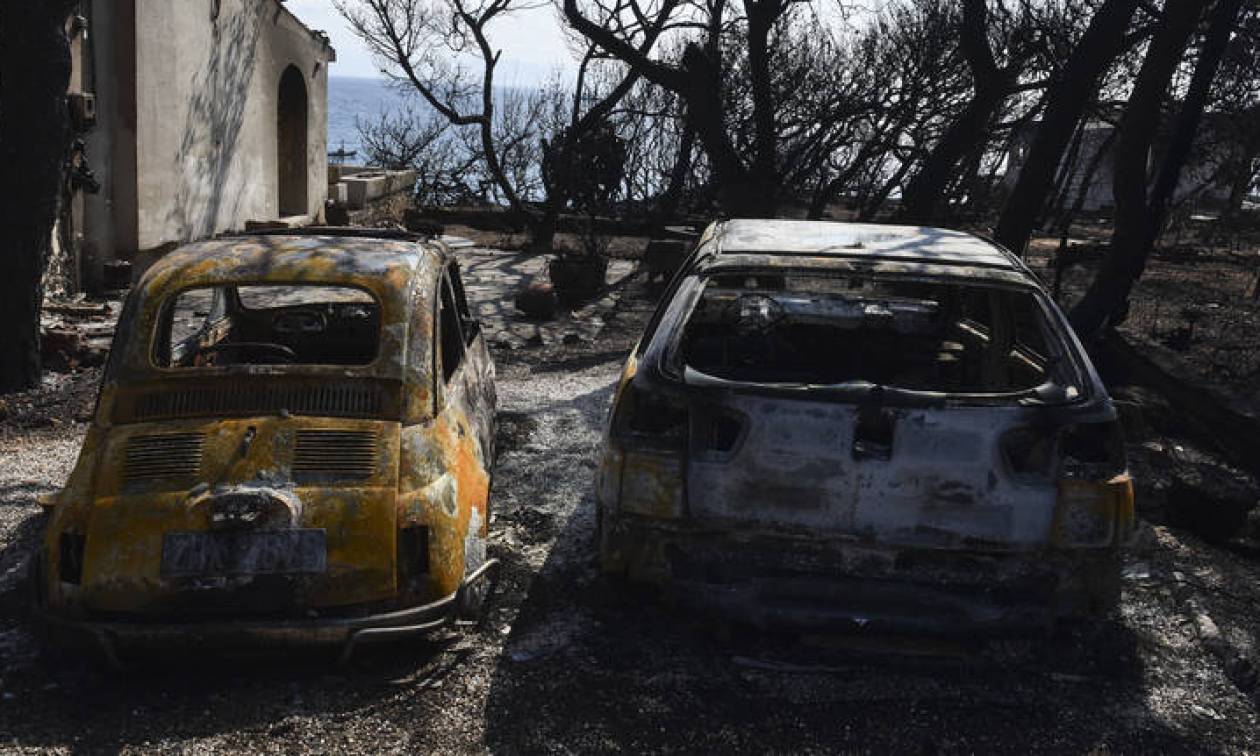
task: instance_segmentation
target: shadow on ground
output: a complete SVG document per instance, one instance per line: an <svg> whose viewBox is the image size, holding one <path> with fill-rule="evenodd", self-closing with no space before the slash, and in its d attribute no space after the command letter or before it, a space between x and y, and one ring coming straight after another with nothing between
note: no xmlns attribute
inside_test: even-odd
<svg viewBox="0 0 1260 756"><path fill-rule="evenodd" d="M100 752L194 743L203 738L250 751L246 744L267 741L282 745L298 719L317 722L334 733L349 720L366 718L385 705L404 708L408 715L396 717L411 730L431 726L431 712L422 704L424 695L461 669L471 652L461 634L453 633L417 643L360 650L349 668L337 667L333 653L271 651L262 656L211 652L193 645L179 651L129 656L125 670L110 670L93 656L76 650L44 647L27 634L30 628L6 623L1 633L7 657L25 656L18 664L9 663L3 675L3 727L8 746ZM372 744L364 742L356 750L372 751ZM22 626L31 618L14 617Z"/></svg>
<svg viewBox="0 0 1260 756"><path fill-rule="evenodd" d="M1202 747L1170 729L1148 709L1136 637L1119 624L1050 640L984 646L934 645L925 657L923 643L855 653L853 638L801 638L745 633L733 638L725 629L609 583L597 575L592 560L563 557L593 551L593 503L588 495L560 533L550 558L528 592L492 676L487 708L487 745L494 751L600 750L767 751L985 752L990 751L1194 751Z"/></svg>

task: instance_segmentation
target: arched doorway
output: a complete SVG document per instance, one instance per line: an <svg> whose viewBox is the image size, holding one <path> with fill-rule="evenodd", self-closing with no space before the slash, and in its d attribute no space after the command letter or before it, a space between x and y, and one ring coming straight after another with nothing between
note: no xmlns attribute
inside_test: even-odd
<svg viewBox="0 0 1260 756"><path fill-rule="evenodd" d="M280 216L303 215L308 212L307 193L307 116L308 112L306 86L301 72L294 66L290 65L284 71L280 79L277 102L277 156L279 211Z"/></svg>

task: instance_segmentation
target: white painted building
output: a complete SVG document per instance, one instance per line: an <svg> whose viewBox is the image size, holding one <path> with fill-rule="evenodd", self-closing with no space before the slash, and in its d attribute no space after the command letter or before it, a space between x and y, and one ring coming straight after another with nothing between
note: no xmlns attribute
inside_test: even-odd
<svg viewBox="0 0 1260 756"><path fill-rule="evenodd" d="M76 70L71 90L90 94L85 106L72 94L72 110L95 111L83 124L87 164L101 185L97 194L84 193L74 201L80 277L87 289L100 285L103 264L116 259L134 259L179 243L242 228L250 221L320 221L327 192L327 66L336 56L325 35L308 29L278 0L85 0L74 43Z"/></svg>
<svg viewBox="0 0 1260 756"><path fill-rule="evenodd" d="M1067 205L1071 206L1083 190L1081 208L1087 212L1114 210L1113 184L1114 180L1113 153L1116 135L1115 127L1104 121L1091 121L1085 125L1075 156L1066 149L1059 166L1060 175L1067 168ZM1228 136L1231 131L1214 128L1220 119L1210 113L1205 116L1199 139L1180 175L1175 195L1177 199L1192 195L1209 206L1220 206L1229 200L1231 191L1231 174L1223 169L1239 158L1240 146ZM1001 184L1008 192L1013 189L1040 123L1038 119L1015 134L1007 158L1007 169ZM1157 137L1149 162L1150 170L1154 170L1165 146L1166 133L1161 132ZM1069 169L1066 164L1073 156L1076 160Z"/></svg>

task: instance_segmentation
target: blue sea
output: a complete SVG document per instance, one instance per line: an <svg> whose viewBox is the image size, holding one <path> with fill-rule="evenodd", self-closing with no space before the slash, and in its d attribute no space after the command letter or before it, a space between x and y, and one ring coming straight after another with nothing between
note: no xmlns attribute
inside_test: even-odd
<svg viewBox="0 0 1260 756"><path fill-rule="evenodd" d="M355 151L356 155L341 161L352 164L361 163L365 157L360 144L356 120L372 122L384 114L398 111L408 106L415 108L417 112L424 112L428 107L418 95L407 87L400 87L385 79L373 78L330 76L328 92L328 151L333 152L340 150ZM525 87L496 87L496 93L501 97L510 92L523 92Z"/></svg>
<svg viewBox="0 0 1260 756"><path fill-rule="evenodd" d="M394 111L402 107L407 98L385 79L330 76L328 91L328 148L331 153L340 149L358 152L355 157L347 158L345 162L354 163L363 160L355 118L367 121L373 120L383 113Z"/></svg>

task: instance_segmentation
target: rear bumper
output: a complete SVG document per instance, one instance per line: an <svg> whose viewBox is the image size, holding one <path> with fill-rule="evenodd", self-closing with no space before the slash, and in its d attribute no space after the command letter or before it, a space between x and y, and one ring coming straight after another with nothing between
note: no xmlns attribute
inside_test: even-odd
<svg viewBox="0 0 1260 756"><path fill-rule="evenodd" d="M108 621L66 616L42 606L37 607L38 618L55 636L77 645L96 645L113 667L122 667L118 651L131 648L162 649L183 649L195 647L250 649L342 646L341 661L346 662L358 645L397 640L422 635L453 623L458 617L467 592L478 588L498 567L498 560L487 560L479 569L468 575L456 591L433 602L386 613L350 618L316 618L308 620L227 620L172 622Z"/></svg>
<svg viewBox="0 0 1260 756"><path fill-rule="evenodd" d="M1114 607L1119 595L1119 560L1115 550L1085 551L989 552L955 549L914 549L864 543L854 539L806 537L741 529L722 531L636 517L623 517L607 522L601 536L601 563L607 572L657 586L682 605L759 626L834 631L882 631L955 636L1023 634L1043 630L1060 617L1103 615Z"/></svg>

